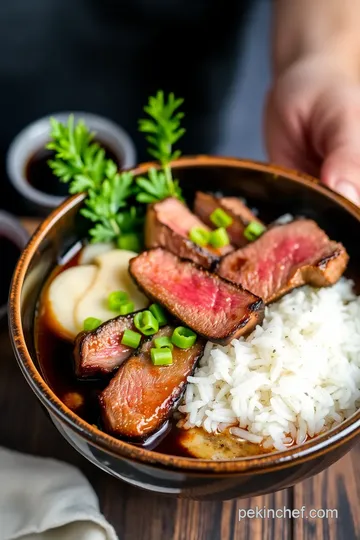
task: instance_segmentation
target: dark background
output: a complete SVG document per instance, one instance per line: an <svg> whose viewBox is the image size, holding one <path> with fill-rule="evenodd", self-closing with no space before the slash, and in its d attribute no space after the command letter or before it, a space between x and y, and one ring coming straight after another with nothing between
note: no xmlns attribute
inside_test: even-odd
<svg viewBox="0 0 360 540"><path fill-rule="evenodd" d="M149 94L162 86L186 97L186 125L188 132L181 145L185 152L216 152L258 159L265 157L260 144L261 122L261 105L268 77L269 0L202 0L127 0L0 0L0 206L21 214L28 210L17 195L12 192L6 179L4 163L6 151L12 139L25 125L45 115L62 110L83 110L108 116L127 129L134 139L141 160L145 156L143 140L136 132L136 121ZM90 480L99 497L102 510L122 539L227 540L297 539L310 540L354 540L360 536L359 491L356 480L360 468L359 447L325 472L294 487L271 495L245 500L222 502L197 502L173 499L140 490L119 482L91 465L72 449L54 428L29 389L15 362L6 327L0 332L0 349L2 353L2 370L0 380L0 444L24 452L66 460L80 467ZM245 520L240 523L237 518L239 508L267 507L272 508L300 508L304 503L309 508L338 508L339 520Z"/></svg>
<svg viewBox="0 0 360 540"><path fill-rule="evenodd" d="M63 110L82 110L107 116L125 128L134 140L140 161L146 156L143 137L137 133L137 122L148 96L160 88L185 98L185 105L187 134L180 145L184 153L213 153L217 147L224 117L224 108L236 71L242 60L244 33L249 23L251 0L1 0L0 5L0 119L0 169L7 195L2 205L18 213L26 212L26 208L6 182L4 161L7 149L12 139L24 126L42 116Z"/></svg>

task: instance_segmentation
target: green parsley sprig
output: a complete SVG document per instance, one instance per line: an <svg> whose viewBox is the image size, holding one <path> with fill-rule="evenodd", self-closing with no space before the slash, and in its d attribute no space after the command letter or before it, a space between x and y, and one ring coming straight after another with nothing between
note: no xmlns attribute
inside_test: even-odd
<svg viewBox="0 0 360 540"><path fill-rule="evenodd" d="M75 126L73 115L69 115L67 124L63 124L54 118L50 119L51 128L50 133L51 141L47 144L46 148L55 151L55 159L48 162L54 173L62 182L70 184L69 188L69 192L73 194L91 189L98 188L106 177L108 172L113 175L113 171L117 172L117 166L113 161L105 159L105 151L97 143L93 142L94 134L90 132L88 128L81 119Z"/></svg>
<svg viewBox="0 0 360 540"><path fill-rule="evenodd" d="M181 121L185 114L178 110L184 100L181 98L175 98L174 94L170 92L167 101L162 91L158 91L155 96L150 96L148 102L144 109L149 118L139 119L139 131L143 132L147 134L146 139L150 144L148 150L149 154L159 161L162 167L162 172L155 169L150 169L149 174L149 179L139 178L137 183L143 191L138 194L137 200L141 202L154 202L162 199L168 196L174 196L181 199L181 190L177 181L172 179L171 162L179 158L181 154L180 150L173 150L173 145L184 135L185 130L181 125Z"/></svg>
<svg viewBox="0 0 360 540"><path fill-rule="evenodd" d="M105 157L105 151L96 143L92 141L94 136L81 119L75 126L73 116L71 115L66 126L52 117L51 122L51 142L46 146L55 152L55 158L49 161L49 165L62 182L69 183L69 192L73 194L81 192L87 192L87 197L80 212L85 217L95 224L89 232L93 242L102 242L113 241L134 224L134 216L138 214L136 206L129 206L129 199L134 195L134 185L132 173L126 172L119 173L117 163Z"/></svg>
<svg viewBox="0 0 360 540"><path fill-rule="evenodd" d="M149 98L148 104L144 109L150 118L139 120L139 130L147 134L147 139L150 144L149 153L158 160L161 168L151 168L147 177L134 178L132 173L127 171L119 172L117 164L106 156L105 151L94 139L94 135L82 120L75 124L73 115L69 116L67 124L63 124L55 119L51 119L51 140L46 148L55 151L55 158L49 161L49 165L61 182L68 183L70 194L88 192L80 213L94 224L89 232L92 242L104 242L115 241L124 234L140 232L144 221L144 208L137 203L150 203L162 200L167 197L172 196L182 199L181 190L177 181L172 178L171 162L180 156L180 150L173 150L173 146L186 131L179 125L184 113L177 111L184 100L176 99L172 93L165 99L163 92L159 91L156 95Z"/></svg>
<svg viewBox="0 0 360 540"><path fill-rule="evenodd" d="M138 229L143 220L135 206L128 206L127 201L132 194L133 178L131 172L124 172L121 174L116 173L112 176L108 177L103 181L98 190L91 188L85 201L85 207L81 210L81 214L96 225L89 231L92 238L93 242L107 242L112 241L125 233Z"/></svg>

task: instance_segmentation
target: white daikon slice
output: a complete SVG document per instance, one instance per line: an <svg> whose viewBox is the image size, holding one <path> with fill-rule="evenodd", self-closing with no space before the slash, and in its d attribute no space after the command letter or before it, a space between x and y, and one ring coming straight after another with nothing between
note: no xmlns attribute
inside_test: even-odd
<svg viewBox="0 0 360 540"><path fill-rule="evenodd" d="M77 325L75 318L75 307L78 302L90 287L98 271L98 267L94 265L84 265L72 267L60 273L52 282L46 292L45 302L48 324L59 336L72 341L83 328L83 324Z"/></svg>
<svg viewBox="0 0 360 540"><path fill-rule="evenodd" d="M129 262L131 258L135 257L137 253L125 250L115 249L96 257L94 261L98 267L98 271L94 280L91 286L86 293L77 304L75 311L75 320L78 325L82 325L84 320L88 317L94 317L99 319L103 322L113 318L117 315L108 309L108 297L111 292L120 290L128 293L130 301L134 302L134 310L143 309L149 305L149 301L146 296L141 293L133 281L129 274Z"/></svg>
<svg viewBox="0 0 360 540"><path fill-rule="evenodd" d="M105 253L114 249L114 245L111 243L96 243L92 244L88 244L83 248L79 257L79 265L93 264L95 259L99 256Z"/></svg>

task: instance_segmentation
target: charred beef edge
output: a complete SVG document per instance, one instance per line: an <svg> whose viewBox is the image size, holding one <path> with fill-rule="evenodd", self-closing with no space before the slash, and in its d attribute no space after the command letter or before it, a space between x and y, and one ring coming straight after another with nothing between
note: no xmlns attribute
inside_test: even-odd
<svg viewBox="0 0 360 540"><path fill-rule="evenodd" d="M321 269L322 270L326 270L328 263L340 256L341 256L344 251L346 252L345 247L341 243L334 241L329 238L329 242L335 242L339 245L333 252L326 256L316 261L313 266ZM279 224L275 222L277 221L271 223L268 227L255 241L259 240L265 233L276 227L279 227L287 225L296 221L306 220L311 218L306 218L301 216L293 219L291 222L284 224ZM283 296L291 292L292 288L286 290L282 293L267 302L266 305L268 305L278 300ZM214 270L216 272L218 271L221 263L224 260L229 256L234 254L234 252L224 255L219 261ZM290 281L294 276L296 271L290 275ZM222 278L226 281L230 281L225 278ZM245 249L243 248L238 248L238 250Z"/></svg>
<svg viewBox="0 0 360 540"><path fill-rule="evenodd" d="M249 305L249 313L258 312L259 314L259 324L261 323L264 313L265 305L262 299L241 286L214 273L197 264L190 260L178 257L179 261L186 262L195 268L219 281L227 282L232 287L239 290L247 292L257 299L253 303ZM220 337L210 339L208 335L197 332L200 336L214 343L223 344L228 337L236 333L236 331L246 326L250 319L250 315L243 318L238 325L234 326L232 330L227 334ZM132 262L138 257L135 257L129 260L129 271L130 275L140 290L144 292L146 296L154 302L158 302L155 296L151 295L138 281L132 272ZM160 247L145 250L138 256L140 256L144 253L158 250ZM177 316L170 312L172 316L184 322ZM164 248L160 248L167 252ZM164 307L169 311L169 308Z"/></svg>
<svg viewBox="0 0 360 540"><path fill-rule="evenodd" d="M210 196L217 202L218 206L232 217L238 220L245 228L251 221L251 220L244 219L244 217L238 213L233 211L232 209L226 207L226 204L223 204L223 199L232 198L232 195L226 196L218 196L212 192L205 192L201 190L197 190L195 194L195 200L198 193L208 195ZM249 211L253 213L251 209L248 205L244 203L244 204ZM196 213L193 208L193 212L201 219L198 213Z"/></svg>
<svg viewBox="0 0 360 540"><path fill-rule="evenodd" d="M87 336L96 336L100 333L102 328L108 324L116 319L132 319L137 314L145 309L141 309L127 315L120 315L106 321L105 321L94 330L88 331L82 331L76 336L73 351L73 360L74 370L76 377L80 380L88 380L92 379L97 380L102 377L110 375L120 368L116 367L110 371L103 371L101 374L101 369L98 370L99 375L96 375L96 370L90 367L85 369L80 374L78 367L81 363L80 352L83 342ZM139 349L142 345L143 341L139 346ZM134 353L137 349L134 349Z"/></svg>
<svg viewBox="0 0 360 540"><path fill-rule="evenodd" d="M125 437L110 431L106 431L110 434L126 442L136 443L141 445L148 439L160 431L169 420L177 408L185 392L188 383L186 379L182 385L181 391L177 397L170 402L166 416L162 422L155 429L143 436ZM194 359L193 367L188 376L192 376L194 373L198 363L204 353L206 341L202 345L202 347L198 355ZM141 346L127 359L130 360L132 356L136 356L137 354L146 343L154 339L154 335L153 335L143 341ZM105 411L105 407L101 393L98 398L102 411ZM101 420L101 427L104 429L102 418ZM125 363L118 369L121 369L123 365L124 367L126 362Z"/></svg>
<svg viewBox="0 0 360 540"><path fill-rule="evenodd" d="M340 246L342 246L342 249L339 247L332 252L332 253L327 256L320 259L316 262L314 266L316 266L320 268L321 269L326 269L327 266L329 262L335 259L340 256L344 251L346 252L345 248L341 243ZM339 244L338 241L337 244Z"/></svg>
<svg viewBox="0 0 360 540"><path fill-rule="evenodd" d="M211 271L218 267L221 257L214 254L193 242L188 238L174 231L168 225L163 223L159 221L159 226L163 227L168 231L172 237L180 236L188 249L196 252L200 256L207 260L209 265L209 270ZM157 247L147 249L146 251L160 247L176 255L178 255L159 243ZM192 262L194 262L190 259L183 257L182 260L186 260Z"/></svg>

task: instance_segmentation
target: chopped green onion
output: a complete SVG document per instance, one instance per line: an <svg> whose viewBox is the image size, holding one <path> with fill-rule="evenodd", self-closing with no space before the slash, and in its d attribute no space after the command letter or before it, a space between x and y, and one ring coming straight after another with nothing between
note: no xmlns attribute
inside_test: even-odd
<svg viewBox="0 0 360 540"><path fill-rule="evenodd" d="M170 338L166 336L161 336L163 337L155 338L154 341L155 347L159 349L162 348L168 348L171 350L173 349L173 345Z"/></svg>
<svg viewBox="0 0 360 540"><path fill-rule="evenodd" d="M233 222L233 220L223 209L219 208L216 208L210 215L210 219L213 224L217 227L222 227L226 228L230 226Z"/></svg>
<svg viewBox="0 0 360 540"><path fill-rule="evenodd" d="M158 304L151 304L149 308L150 311L158 321L160 327L165 325L166 323L167 325L167 320L165 312L163 308Z"/></svg>
<svg viewBox="0 0 360 540"><path fill-rule="evenodd" d="M186 349L192 347L196 341L197 335L193 331L185 327L180 326L175 329L171 338L172 343L176 346L182 349Z"/></svg>
<svg viewBox="0 0 360 540"><path fill-rule="evenodd" d="M211 232L210 237L209 243L214 247L217 248L221 248L227 246L230 242L228 234L225 228L221 227Z"/></svg>
<svg viewBox="0 0 360 540"><path fill-rule="evenodd" d="M138 347L140 343L142 337L140 333L133 331L129 329L125 329L123 336L120 343L128 347L134 348L134 349Z"/></svg>
<svg viewBox="0 0 360 540"><path fill-rule="evenodd" d="M207 245L209 243L210 233L209 231L200 227L194 227L190 230L189 235L189 237L191 241L198 245L202 247Z"/></svg>
<svg viewBox="0 0 360 540"><path fill-rule="evenodd" d="M109 294L108 299L108 306L109 310L116 312L119 312L122 305L127 304L129 300L129 296L126 292L122 291L114 291Z"/></svg>
<svg viewBox="0 0 360 540"><path fill-rule="evenodd" d="M159 324L157 320L154 316L150 311L147 310L136 314L134 318L134 324L137 329L145 335L151 335L156 333L159 329Z"/></svg>
<svg viewBox="0 0 360 540"><path fill-rule="evenodd" d="M83 328L85 331L89 331L94 330L99 326L103 323L102 322L100 319L92 317L89 317L85 319L83 323Z"/></svg>
<svg viewBox="0 0 360 540"><path fill-rule="evenodd" d="M136 252L140 252L141 250L141 241L139 235L138 235L134 233L125 233L127 234L123 234L118 238L117 243L117 245L119 249L127 250Z"/></svg>
<svg viewBox="0 0 360 540"><path fill-rule="evenodd" d="M119 307L119 315L120 315L124 316L134 312L134 304L133 302L129 302L120 306Z"/></svg>
<svg viewBox="0 0 360 540"><path fill-rule="evenodd" d="M152 348L151 351L151 359L153 364L157 366L161 366L170 365L173 363L172 355L172 351L168 348Z"/></svg>
<svg viewBox="0 0 360 540"><path fill-rule="evenodd" d="M262 224L256 221L251 221L247 226L244 231L244 235L247 240L251 242L252 241L256 240L266 229Z"/></svg>

